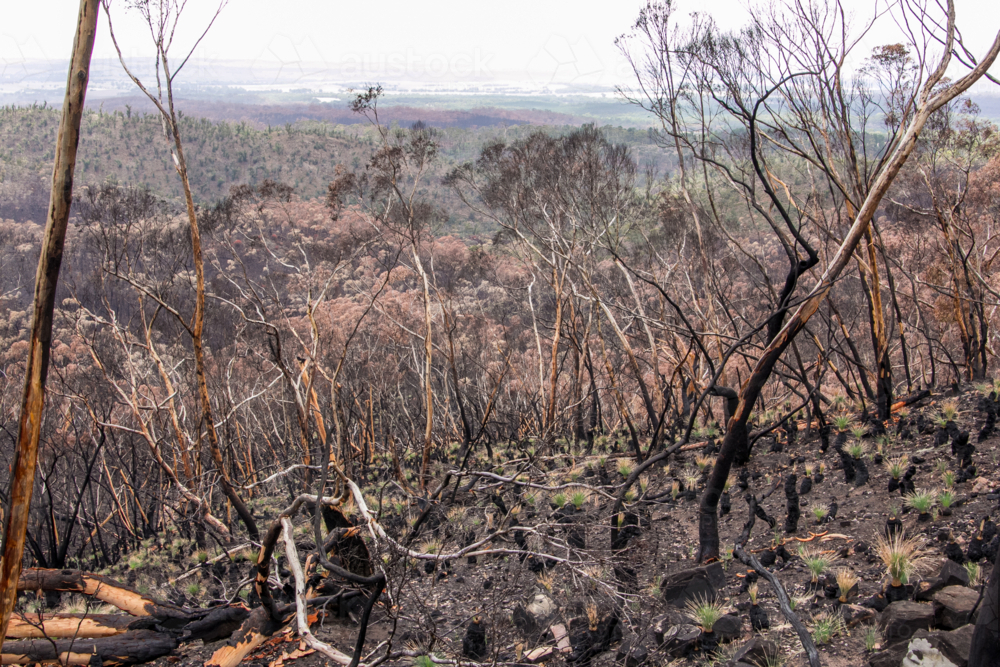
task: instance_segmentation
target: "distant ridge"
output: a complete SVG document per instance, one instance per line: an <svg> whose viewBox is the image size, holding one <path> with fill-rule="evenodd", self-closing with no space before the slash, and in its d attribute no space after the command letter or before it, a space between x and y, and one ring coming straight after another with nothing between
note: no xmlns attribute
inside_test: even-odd
<svg viewBox="0 0 1000 667"><path fill-rule="evenodd" d="M345 125L368 123L366 118L351 111L344 102L330 103L294 103L263 105L234 103L189 98L176 100L176 105L186 116L206 118L215 121L244 122L256 129L261 129L304 121L314 121ZM405 106L380 106L379 113L381 121L406 127L419 120L432 127L450 127L469 128L505 125L551 125L555 126L578 125L591 121L582 117L539 109L506 109L487 107L459 110L424 108ZM107 111L126 110L127 105L135 112L153 113L153 107L146 99L137 97L117 97L91 102L87 107Z"/></svg>

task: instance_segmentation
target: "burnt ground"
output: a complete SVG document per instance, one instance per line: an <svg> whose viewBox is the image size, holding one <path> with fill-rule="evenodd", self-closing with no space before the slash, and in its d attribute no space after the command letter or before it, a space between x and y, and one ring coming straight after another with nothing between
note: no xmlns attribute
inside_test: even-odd
<svg viewBox="0 0 1000 667"><path fill-rule="evenodd" d="M473 490L457 491L454 504L431 512L412 548L427 553L448 554L514 519L521 526L536 528L519 547L520 534L509 531L483 548L529 551L568 559L573 564L545 562L543 558L521 559L517 553L496 553L436 562L393 556L371 544L373 561L384 566L390 581L388 594L373 614L364 653L381 646L405 652L387 664L463 661L463 636L475 616L486 633L486 648L476 662L527 662L532 648L557 645L548 627L560 624L569 629L572 652L553 651L544 662L552 666L593 664L722 665L755 634L748 619L749 598L745 590L746 567L726 553L721 561L725 582L718 592L728 611L739 618L739 636L710 652L696 647L684 657L671 656L657 643L654 630L689 622L684 609L665 600L664 587L671 574L695 567L697 495L684 492L692 484L701 450L684 451L651 470L626 508L625 524L636 518L639 524L623 549L611 549L610 496L623 478L618 466L630 460L621 443L601 438L591 456L567 453L553 458L531 457L528 445L477 463L477 468L547 486L576 482L593 487L578 511L572 508L572 490L525 488L482 477ZM846 483L834 431L824 454L816 432L778 433L757 442L744 479L758 498L776 487L761 505L777 522L777 531L758 519L748 547L760 557L777 543L792 554L772 567L789 594L798 600L796 610L810 629L840 607L836 599L810 591L811 576L796 550L803 540L832 559L827 572L849 567L861 578L855 602L862 604L886 588L885 570L872 548L896 508L907 535L919 537L925 556L921 571L929 579L940 571L946 545L952 540L965 554L985 517L998 515L997 475L1000 440L995 434L976 442L985 418L981 392L969 391L953 397L935 395L897 415L886 440L866 433L868 482L860 485ZM211 563L212 553L200 554L175 543L151 546L111 574L150 594L193 606L247 594L253 554L249 550ZM889 492L890 473L878 460L906 454L915 468L910 475L916 491L945 489L943 470L961 473L949 442L936 446L936 420L949 400L957 405L956 431L970 431L976 474L966 481L958 474L950 517L937 512L926 522L903 506L900 491ZM287 627L247 658L243 664L312 666L329 662L317 653L302 653L298 637ZM762 635L779 645L788 667L808 664L796 634L782 616L770 586L761 579L759 601L772 626ZM316 615L315 635L347 654L352 654L361 600ZM867 663L866 622L841 630L819 647L823 664L832 667ZM389 485L382 489L382 521L395 536L420 513ZM731 548L749 514L734 470L730 512L719 519L723 548ZM812 490L800 496L801 516L795 533L785 533L786 507L784 480L795 473L800 488L807 466L812 473ZM158 664L202 665L225 640L204 645L199 641L183 646ZM288 499L255 499L254 509L261 517L273 516ZM835 504L837 518L819 523L812 509ZM305 517L298 517L300 552L309 548ZM611 625L604 644L598 641L589 657L580 652ZM280 581L290 580L279 549ZM640 644L649 652L622 655ZM367 490L376 504L378 488L373 484ZM992 566L982 557L984 577ZM859 440L848 433L847 445Z"/></svg>

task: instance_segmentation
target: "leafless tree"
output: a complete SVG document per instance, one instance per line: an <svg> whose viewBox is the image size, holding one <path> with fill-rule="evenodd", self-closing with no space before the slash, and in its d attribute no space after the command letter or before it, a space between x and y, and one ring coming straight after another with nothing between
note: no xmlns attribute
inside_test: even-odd
<svg viewBox="0 0 1000 667"><path fill-rule="evenodd" d="M186 0L143 0L127 5L128 10L138 11L147 27L156 53L156 88L148 87L133 71L126 62L115 33L111 14L113 0L103 0L111 37L123 68L133 82L154 105L162 118L166 139L172 143L172 155L176 170L182 184L187 212L196 284L194 310L189 318L177 317L190 337L193 349L200 405L210 451L224 493L246 527L252 539L260 539L254 518L232 483L223 458L207 381L204 345L205 306L205 285L203 251L197 212L195 207L181 135L181 122L175 105L173 85L175 81L227 3L222 0L205 28L178 65L173 65L171 52L179 23L186 6Z"/></svg>

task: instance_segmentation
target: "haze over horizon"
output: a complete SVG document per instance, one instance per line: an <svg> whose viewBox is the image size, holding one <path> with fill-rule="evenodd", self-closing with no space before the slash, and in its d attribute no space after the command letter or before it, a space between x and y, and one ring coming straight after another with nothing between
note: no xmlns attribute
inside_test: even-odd
<svg viewBox="0 0 1000 667"><path fill-rule="evenodd" d="M425 7L397 0L382 3L377 21L364 4L289 1L278 11L262 0L231 0L199 46L179 82L191 85L239 85L249 89L294 88L335 91L346 82L381 81L396 89L414 88L421 90L472 88L500 94L506 92L613 91L616 86L631 84L634 76L614 39L630 29L645 2L637 0L601 4L599 13L567 0L515 1L499 5L442 0ZM24 3L7 9L0 35L0 92L9 93L18 88L60 89L65 80L65 57L71 43L77 4L74 0L59 0L47 3ZM117 37L130 63L141 69L150 52L149 38L136 12L113 5ZM92 77L100 97L102 87L130 88L118 63L105 19L102 15L94 55L96 68ZM217 4L206 2L186 7L174 53L186 52L207 24ZM713 2L713 15L723 29L738 29L749 15L743 0ZM964 35L973 48L985 46L990 38L988 21L976 26L967 17L981 5L971 0L962 0L957 6L960 23L977 29ZM855 53L864 58L873 46L891 42L896 28L887 15L862 39ZM855 0L846 3L858 26L871 12L872 3ZM705 7L691 0L677 3L679 19ZM985 83L975 93L991 94L996 87Z"/></svg>

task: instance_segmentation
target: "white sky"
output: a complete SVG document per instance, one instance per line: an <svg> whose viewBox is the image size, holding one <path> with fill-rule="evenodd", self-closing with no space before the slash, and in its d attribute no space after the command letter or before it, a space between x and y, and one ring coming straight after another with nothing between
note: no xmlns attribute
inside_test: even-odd
<svg viewBox="0 0 1000 667"><path fill-rule="evenodd" d="M439 77L450 80L526 79L541 72L543 78L609 85L628 83L630 78L613 42L616 36L628 30L645 0L430 0L380 0L373 2L330 0L231 0L196 53L200 67L210 69L213 62L238 59L269 73L262 78L272 77L275 66L312 72L353 66L372 78L391 70L397 79ZM28 2L7 0L0 21L0 77L11 75L24 60L63 60L69 55L78 0L35 0ZM981 53L1000 25L1000 12L993 0L958 0L959 23L967 40ZM677 0L680 17L693 10L709 11L723 27L736 28L747 18L744 0ZM115 0L118 32L127 53L134 57L150 53L142 27L123 12L124 0ZM178 46L189 46L216 4L213 0L191 0L182 23ZM94 54L97 58L113 56L104 15ZM889 24L869 37L861 53L866 54L872 46L893 41ZM874 6L870 0L844 0L860 19Z"/></svg>

